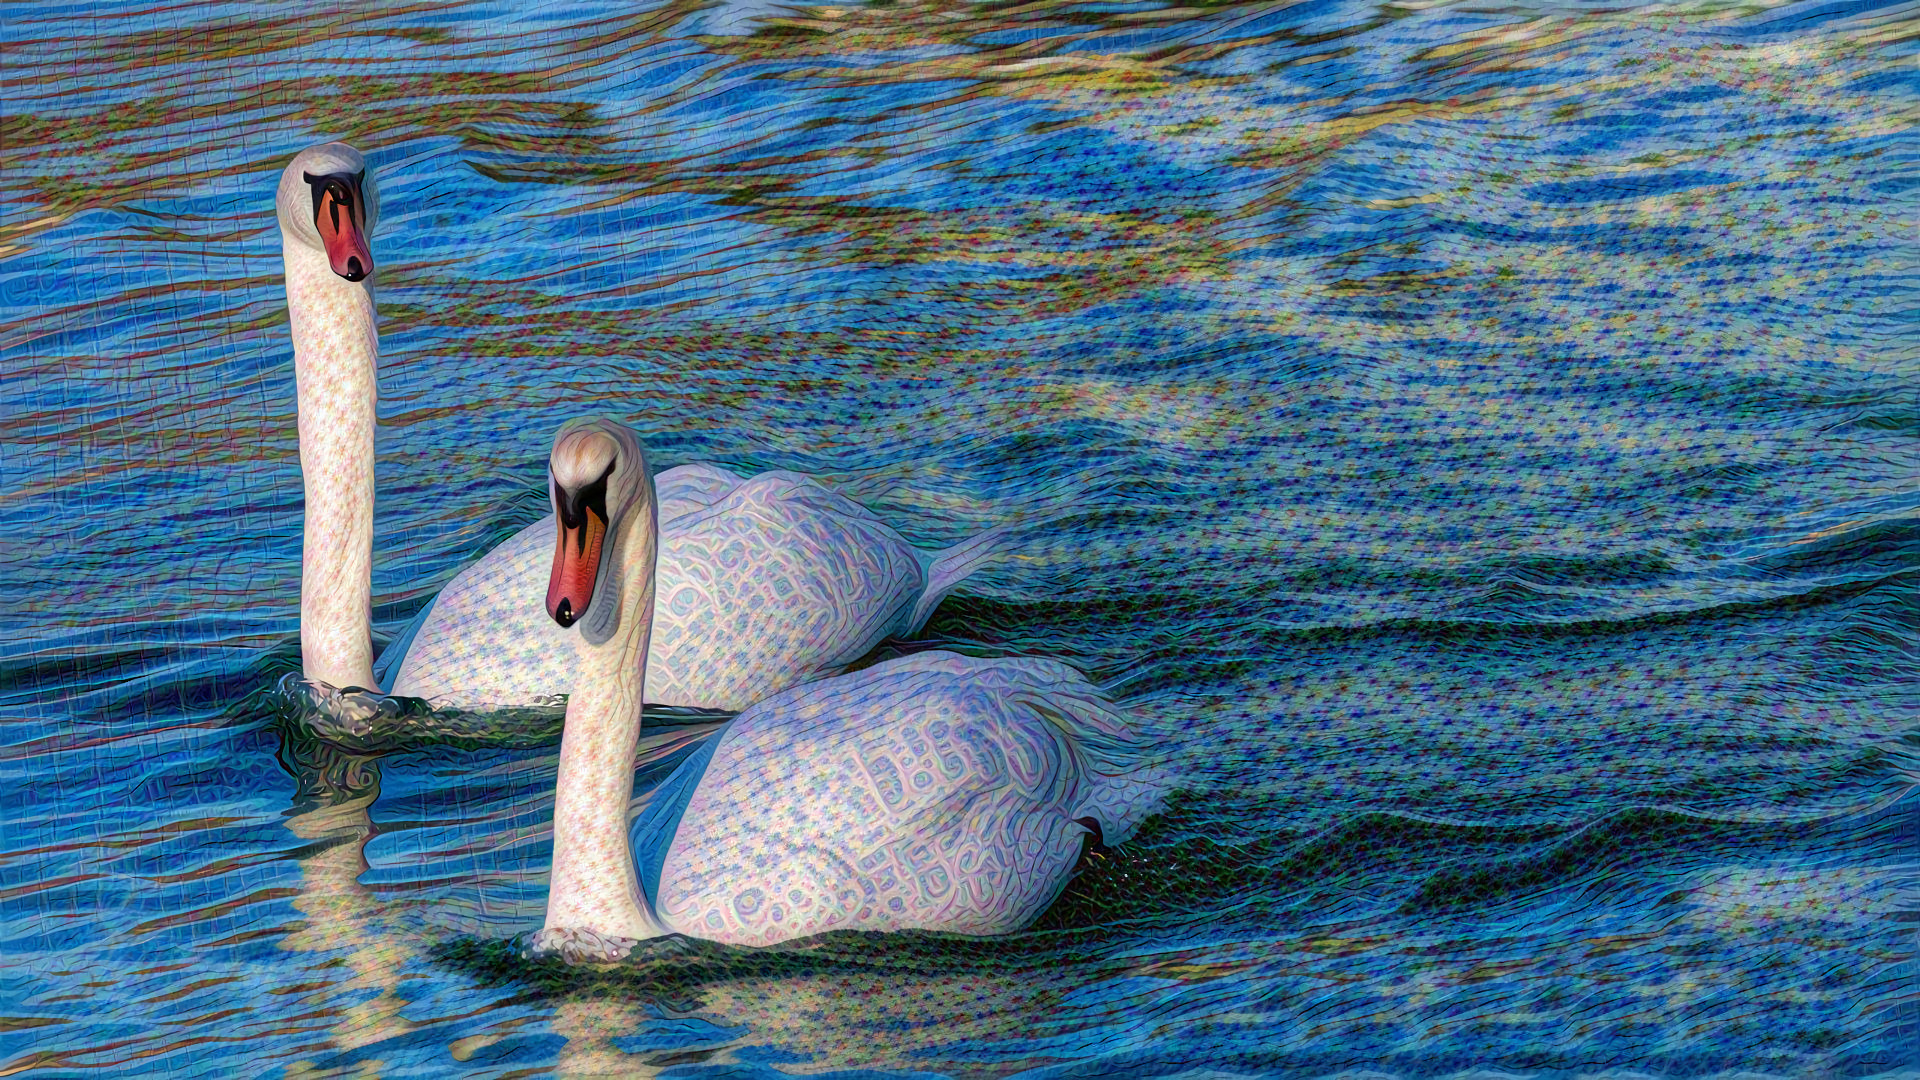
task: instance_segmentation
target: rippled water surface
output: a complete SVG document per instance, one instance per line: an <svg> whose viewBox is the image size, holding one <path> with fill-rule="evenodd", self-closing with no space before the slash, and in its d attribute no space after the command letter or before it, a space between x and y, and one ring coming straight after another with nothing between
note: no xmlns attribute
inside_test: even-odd
<svg viewBox="0 0 1920 1080"><path fill-rule="evenodd" d="M1920 1051L1912 749L1920 742L1920 354L1915 351L1920 11L1871 3L1583 5L875 1L846 7L676 0L604 5L9 5L0 10L0 522L0 1076L568 1075L1325 1076L1340 1074L1909 1076ZM765 953L698 945L584 973L519 960L511 942L542 915L556 752L551 717L480 718L475 736L377 751L318 742L268 692L296 663L301 492L273 180L293 151L331 137L365 149L380 177L381 417L374 618L384 642L460 568L543 511L544 454L561 420L599 410L640 429L659 467L697 461L815 473L926 547L1011 524L1013 548L945 603L918 639L881 648L1059 656L1108 684L1165 748L1182 791L1136 841L1095 862L1029 933L998 941L837 935ZM657 717L635 789L642 799L715 722Z"/></svg>

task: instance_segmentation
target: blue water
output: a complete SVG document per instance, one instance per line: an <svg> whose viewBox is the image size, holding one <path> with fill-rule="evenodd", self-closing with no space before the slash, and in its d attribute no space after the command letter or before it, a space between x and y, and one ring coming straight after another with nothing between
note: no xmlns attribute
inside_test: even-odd
<svg viewBox="0 0 1920 1080"><path fill-rule="evenodd" d="M1911 8L1866 4L1466 5L887 2L834 8L743 3L526 7L451 1L402 8L13 4L0 23L0 1041L0 1076L523 1075L1361 1076L1917 1076L1915 749L1920 747L1920 354L1914 321L1920 22ZM931 647L1067 659L1127 700L1174 764L1182 792L1137 840L1093 862L1031 931L1006 940L833 936L770 953L694 946L600 973L523 962L512 939L540 925L556 750L551 717L478 718L459 737L382 750L320 743L274 701L275 680L295 669L301 492L272 182L293 151L330 137L365 149L381 179L382 417L374 616L384 641L462 566L541 513L545 448L563 419L598 410L635 425L656 461L812 472L929 548L1012 522L1013 554L968 581L922 632L868 659ZM641 798L716 728L702 717L655 717Z"/></svg>

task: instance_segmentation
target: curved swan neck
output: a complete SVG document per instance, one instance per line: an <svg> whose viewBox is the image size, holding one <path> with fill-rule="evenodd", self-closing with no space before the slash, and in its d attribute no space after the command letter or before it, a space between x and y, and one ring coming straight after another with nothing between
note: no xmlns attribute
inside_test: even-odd
<svg viewBox="0 0 1920 1080"><path fill-rule="evenodd" d="M304 675L336 687L356 686L378 691L372 672L370 597L378 343L372 294L366 284L349 282L333 273L325 254L283 230L283 251L296 372L300 455L305 497L300 626Z"/></svg>
<svg viewBox="0 0 1920 1080"><path fill-rule="evenodd" d="M620 623L610 639L598 646L581 642L579 675L569 700L562 741L554 811L554 849L545 926L549 929L586 928L635 939L659 936L670 932L659 923L640 891L631 843L628 813L644 696L644 670L652 623L658 527L651 478L644 481L641 501L630 509L620 527L612 562L619 574L618 591L607 598L620 604Z"/></svg>

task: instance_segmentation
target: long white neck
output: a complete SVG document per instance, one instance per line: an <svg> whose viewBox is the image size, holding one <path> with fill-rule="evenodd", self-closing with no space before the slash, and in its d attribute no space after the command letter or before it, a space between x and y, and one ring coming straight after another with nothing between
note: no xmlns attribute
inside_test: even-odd
<svg viewBox="0 0 1920 1080"><path fill-rule="evenodd" d="M370 597L378 343L372 294L365 283L351 283L334 274L324 253L283 232L283 254L296 369L300 457L305 493L300 628L304 675L339 688L354 686L379 691L372 674Z"/></svg>
<svg viewBox="0 0 1920 1080"><path fill-rule="evenodd" d="M576 686L569 699L561 747L554 813L554 848L545 925L547 929L585 928L622 937L642 939L666 934L640 891L630 839L628 814L641 721L644 670L654 609L654 578L658 533L656 509L648 480L643 504L635 505L622 524L612 562L620 579L621 623L604 645L582 645Z"/></svg>

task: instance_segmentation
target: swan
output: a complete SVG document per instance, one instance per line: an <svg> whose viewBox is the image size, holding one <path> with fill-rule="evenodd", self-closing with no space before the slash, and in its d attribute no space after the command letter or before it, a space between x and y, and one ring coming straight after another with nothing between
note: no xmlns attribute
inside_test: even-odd
<svg viewBox="0 0 1920 1080"><path fill-rule="evenodd" d="M369 237L379 217L378 187L360 152L340 142L301 151L282 171L276 196L296 371L300 463L305 493L300 622L303 674L307 682L425 699L437 706L480 708L552 703L573 688L577 643L540 610L537 597L548 579L551 524L542 520L519 533L456 575L374 665L370 638L371 558L378 350ZM797 472L772 472L745 479L712 465L688 465L662 473L660 480L660 597L647 682L654 703L734 711L795 682L836 673L889 636L916 632L948 591L1000 548L997 529L938 553L916 548L868 510Z"/></svg>
<svg viewBox="0 0 1920 1080"><path fill-rule="evenodd" d="M556 529L545 609L581 640L580 669L565 717L556 784L552 862L544 926L530 941L530 953L580 961L618 960L640 940L672 934L757 947L836 929L888 931L916 928L978 936L1011 932L1029 924L1064 887L1087 839L1121 842L1160 804L1161 767L1146 763L1126 715L1074 670L1055 661L1026 658L984 659L928 651L786 690L747 708L667 778L631 827L628 814L656 597L657 503L643 451L632 431L608 419L570 421L557 435L549 464Z"/></svg>

